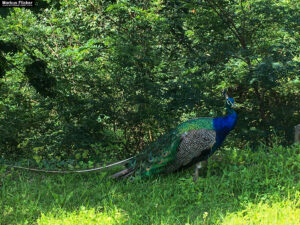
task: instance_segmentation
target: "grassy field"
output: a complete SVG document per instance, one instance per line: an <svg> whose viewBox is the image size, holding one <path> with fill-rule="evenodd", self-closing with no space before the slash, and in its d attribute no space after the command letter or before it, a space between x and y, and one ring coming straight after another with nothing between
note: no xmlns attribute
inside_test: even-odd
<svg viewBox="0 0 300 225"><path fill-rule="evenodd" d="M10 171L0 166L0 224L39 224L44 225L91 224L235 224L280 224L285 225L300 224L300 145L287 148L279 146L270 150L262 148L255 152L248 149L222 149L221 161L209 160L207 171L202 171L202 175L197 183L192 182L193 168L185 171L170 175L132 183L128 181L117 182L109 179L106 173L94 173L75 175L53 175L20 171Z"/></svg>

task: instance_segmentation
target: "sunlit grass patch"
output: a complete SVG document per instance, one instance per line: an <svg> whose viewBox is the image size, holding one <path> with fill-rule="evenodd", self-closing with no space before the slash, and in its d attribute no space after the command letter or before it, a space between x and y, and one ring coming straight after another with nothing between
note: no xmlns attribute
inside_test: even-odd
<svg viewBox="0 0 300 225"><path fill-rule="evenodd" d="M297 202L286 201L269 204L261 202L257 204L249 204L246 209L238 212L234 212L226 216L221 224L224 225L233 225L231 224L248 225L256 224L265 225L300 225L300 203L299 198Z"/></svg>
<svg viewBox="0 0 300 225"><path fill-rule="evenodd" d="M93 225L99 224L104 225L110 225L123 223L127 220L127 216L118 209L108 210L110 211L97 210L93 208L88 209L82 206L78 211L68 212L62 210L58 212L54 213L42 214L42 216L37 220L37 224L42 225L74 225L78 224Z"/></svg>

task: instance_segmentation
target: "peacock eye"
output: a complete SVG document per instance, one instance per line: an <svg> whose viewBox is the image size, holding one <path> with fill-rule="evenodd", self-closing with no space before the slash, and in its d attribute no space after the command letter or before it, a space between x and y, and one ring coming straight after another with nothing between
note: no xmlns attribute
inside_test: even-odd
<svg viewBox="0 0 300 225"><path fill-rule="evenodd" d="M151 155L148 159L148 162L152 162L154 159Z"/></svg>

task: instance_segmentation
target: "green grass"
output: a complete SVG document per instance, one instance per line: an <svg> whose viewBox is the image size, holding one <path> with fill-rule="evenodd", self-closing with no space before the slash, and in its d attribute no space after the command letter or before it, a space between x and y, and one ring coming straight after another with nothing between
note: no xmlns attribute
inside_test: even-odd
<svg viewBox="0 0 300 225"><path fill-rule="evenodd" d="M300 185L299 181L300 175L300 147L296 146L285 148L280 146L269 150L264 149L254 152L248 149L222 149L221 161L210 160L206 172L196 184L192 182L192 169L170 175L132 183L126 181L118 182L107 179L107 173L96 173L69 175L59 175L35 173L20 171L9 171L4 168L0 168L0 224L50 224L157 224L269 224L280 224L285 225L300 224Z"/></svg>

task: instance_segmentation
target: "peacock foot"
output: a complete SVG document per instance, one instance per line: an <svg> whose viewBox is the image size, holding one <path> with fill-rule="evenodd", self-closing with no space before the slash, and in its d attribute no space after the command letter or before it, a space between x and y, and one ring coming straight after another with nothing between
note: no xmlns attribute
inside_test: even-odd
<svg viewBox="0 0 300 225"><path fill-rule="evenodd" d="M200 168L201 170L202 166L201 162L200 162L196 164L195 171L193 178L193 181L196 182L198 180L199 176L199 170Z"/></svg>
<svg viewBox="0 0 300 225"><path fill-rule="evenodd" d="M197 182L199 177L195 175L193 177L193 182Z"/></svg>

